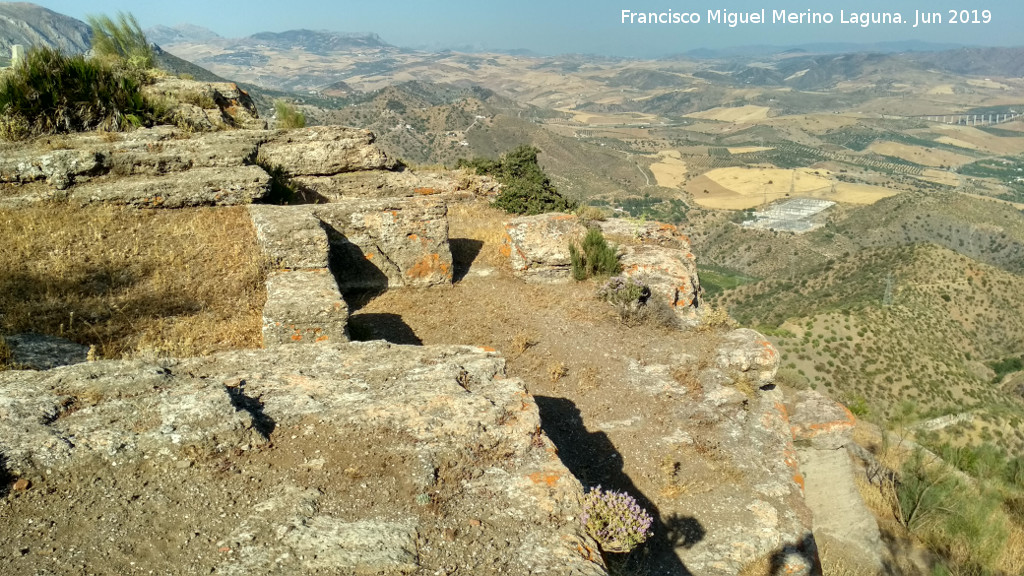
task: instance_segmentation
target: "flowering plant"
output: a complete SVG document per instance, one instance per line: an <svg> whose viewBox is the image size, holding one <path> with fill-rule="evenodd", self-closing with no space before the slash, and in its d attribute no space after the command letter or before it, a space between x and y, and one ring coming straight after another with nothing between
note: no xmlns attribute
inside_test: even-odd
<svg viewBox="0 0 1024 576"><path fill-rule="evenodd" d="M640 506L633 497L626 493L602 489L598 486L586 494L583 499L583 512L581 522L589 533L605 551L619 553L628 552L652 535L651 528L653 520L649 513Z"/></svg>

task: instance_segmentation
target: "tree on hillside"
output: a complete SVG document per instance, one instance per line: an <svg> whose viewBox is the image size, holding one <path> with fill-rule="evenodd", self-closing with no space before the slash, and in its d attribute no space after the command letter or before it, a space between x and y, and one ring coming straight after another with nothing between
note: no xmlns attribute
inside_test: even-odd
<svg viewBox="0 0 1024 576"><path fill-rule="evenodd" d="M549 212L570 211L575 209L576 203L561 195L539 165L537 157L541 150L529 145L521 145L502 156L500 160L496 161L484 158L477 158L470 160L459 160L457 167L473 169L477 174L494 176L502 185L502 190L493 204L509 213L531 215Z"/></svg>

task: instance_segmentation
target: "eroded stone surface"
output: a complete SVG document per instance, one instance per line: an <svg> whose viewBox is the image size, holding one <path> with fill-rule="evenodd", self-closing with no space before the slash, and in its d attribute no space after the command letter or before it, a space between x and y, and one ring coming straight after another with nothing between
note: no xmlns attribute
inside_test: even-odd
<svg viewBox="0 0 1024 576"><path fill-rule="evenodd" d="M179 543L149 558L148 568L167 573L192 573L188 569L226 573L436 573L457 567L468 574L557 574L596 576L605 574L595 543L583 534L578 518L581 486L560 462L550 441L541 432L537 406L520 381L503 376L503 360L493 353L474 347L403 347L378 342L314 346L288 346L152 364L109 360L44 372L0 372L0 451L12 473L45 480L52 491L74 490L77 528L71 537L84 565L109 546L109 526L91 507L134 499L133 514L118 518L120 546L138 545L148 539ZM5 511L19 527L44 492L31 492L10 502ZM33 555L11 557L7 568L15 575L39 568ZM88 470L91 481L66 487L60 479L78 469ZM167 496L193 493L187 519ZM145 470L162 471L138 494L134 475ZM6 532L14 549L39 545L39 536L23 543L17 530ZM396 466L395 475L360 473L380 467ZM249 477L259 468L266 478ZM118 566L117 556L102 566Z"/></svg>
<svg viewBox="0 0 1024 576"><path fill-rule="evenodd" d="M813 448L824 450L835 450L843 447L852 442L852 435L856 420L851 412L843 405L814 390L803 390L798 393L792 405L790 421L795 442L799 445L808 445Z"/></svg>
<svg viewBox="0 0 1024 576"><path fill-rule="evenodd" d="M269 190L270 176L257 166L239 166L231 168L199 168L157 176L141 176L96 180L74 187L67 196L72 203L81 204L106 203L151 208L174 208L216 205L242 205L250 203L265 196Z"/></svg>
<svg viewBox="0 0 1024 576"><path fill-rule="evenodd" d="M166 126L149 129L142 129L122 135L119 140L99 151L107 157L110 172L121 175L148 174L152 175L183 171L195 168L212 168L237 167L249 164L255 159L259 145L271 137L275 132L251 130L236 130L186 135L179 130Z"/></svg>
<svg viewBox="0 0 1024 576"><path fill-rule="evenodd" d="M263 310L263 341L265 347L294 343L343 342L348 340L348 308L339 291L334 278L327 269L279 271L271 274L266 281L267 300Z"/></svg>
<svg viewBox="0 0 1024 576"><path fill-rule="evenodd" d="M694 255L687 251L659 245L642 244L634 246L625 246L621 248L620 261L624 275L637 278L651 289L653 297L663 299L685 324L692 325L697 324L700 304L700 287Z"/></svg>
<svg viewBox="0 0 1024 576"><path fill-rule="evenodd" d="M315 126L282 132L260 147L258 158L264 165L279 167L290 176L327 176L359 170L378 170L390 168L393 164L374 143L375 137L371 131L339 126Z"/></svg>
<svg viewBox="0 0 1024 576"><path fill-rule="evenodd" d="M586 233L586 229L574 215L558 213L549 213L533 216L525 216L512 219L505 223L506 234L501 247L502 254L510 259L513 272L518 276L529 281L544 282L568 281L571 276L570 243L578 243Z"/></svg>
<svg viewBox="0 0 1024 576"><path fill-rule="evenodd" d="M226 128L239 128L255 130L267 129L266 121L260 119L255 105L247 93L232 82L214 83L203 82L173 77L164 77L149 85L143 86L143 94L148 97L171 105L170 114L177 123L188 126L194 131L216 130Z"/></svg>
<svg viewBox="0 0 1024 576"><path fill-rule="evenodd" d="M427 286L451 283L453 273L451 252L448 241L447 207L443 202L429 198L365 200L313 206L313 214L325 224L331 249L332 267L342 291L357 289L378 289L401 286Z"/></svg>
<svg viewBox="0 0 1024 576"><path fill-rule="evenodd" d="M833 449L825 450L806 448L798 450L800 467L805 479L806 502L814 515L814 535L820 546L828 547L830 556L845 563L848 568L859 568L868 573L878 573L882 568L882 555L883 546L877 522L862 500L854 480L855 474L849 455L845 449Z"/></svg>
<svg viewBox="0 0 1024 576"><path fill-rule="evenodd" d="M275 268L284 269L323 269L328 267L328 246L327 237L319 219L313 216L308 206L250 205L249 209L256 231L258 240Z"/></svg>
<svg viewBox="0 0 1024 576"><path fill-rule="evenodd" d="M641 410L630 426L648 435L660 430L650 441L662 446L667 459L657 464L662 467L675 466L674 479L657 497L663 521L670 525L672 516L686 520L679 526L681 543L673 549L688 573L719 576L734 576L755 563L769 561L781 567L779 574L820 575L820 566L812 528L812 517L803 497L803 481L781 391L765 390L742 383L741 374L712 367L701 369L693 366L694 358L682 356L677 366L631 363L629 385L650 395L650 402L672 407L674 427L646 420ZM696 370L691 388L683 388L675 376L681 370ZM720 350L731 344L722 342Z"/></svg>
<svg viewBox="0 0 1024 576"><path fill-rule="evenodd" d="M97 173L103 170L104 157L99 151L87 149L63 149L48 151L37 148L10 143L0 146L0 182L21 183L44 179L56 188L62 190L72 185L78 176Z"/></svg>
<svg viewBox="0 0 1024 576"><path fill-rule="evenodd" d="M780 359L779 353L769 341L761 334L753 330L745 328L740 328L730 332L723 337L723 343L719 348L716 354L716 361L718 368L728 373L747 374L758 386L771 383L778 371Z"/></svg>
<svg viewBox="0 0 1024 576"><path fill-rule="evenodd" d="M641 221L619 218L610 218L592 223L599 228L605 236L612 239L623 238L630 242L638 242L644 244L653 244L681 250L688 253L691 249L690 239L680 232L675 225L653 221Z"/></svg>
<svg viewBox="0 0 1024 576"><path fill-rule="evenodd" d="M482 197L489 198L497 195L500 185L490 177L458 173L420 172L406 169L401 171L386 171L378 170L349 172L332 176L298 176L293 179L294 184L314 192L332 201L339 201L345 198L373 198L396 197L438 196L448 197L462 192L470 197Z"/></svg>

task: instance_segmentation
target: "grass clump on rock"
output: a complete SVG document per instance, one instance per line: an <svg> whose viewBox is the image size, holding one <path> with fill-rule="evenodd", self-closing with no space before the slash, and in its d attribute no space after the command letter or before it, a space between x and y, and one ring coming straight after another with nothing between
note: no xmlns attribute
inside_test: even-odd
<svg viewBox="0 0 1024 576"><path fill-rule="evenodd" d="M621 271L621 265L619 264L616 247L609 245L600 230L596 228L590 228L578 249L573 243L569 246L572 275L575 280L580 281L596 276L611 276Z"/></svg>
<svg viewBox="0 0 1024 576"><path fill-rule="evenodd" d="M7 139L18 139L34 135L75 132L99 128L108 131L121 131L140 126L151 119L152 111L141 92L142 81L138 75L96 59L89 59L82 55L66 55L57 50L46 48L37 48L28 52L24 61L0 79L0 125L5 126L4 135Z"/></svg>
<svg viewBox="0 0 1024 576"><path fill-rule="evenodd" d="M561 195L539 165L537 158L540 150L530 145L521 145L505 154L497 161L484 158L476 158L472 160L459 160L456 167L474 170L479 175L488 175L497 179L502 185L502 189L493 204L509 213L524 215L534 215L549 212L570 212L576 209L576 203Z"/></svg>
<svg viewBox="0 0 1024 576"><path fill-rule="evenodd" d="M283 100L276 100L274 103L276 122L277 128L288 129L294 129L306 127L306 120L305 116L295 105Z"/></svg>

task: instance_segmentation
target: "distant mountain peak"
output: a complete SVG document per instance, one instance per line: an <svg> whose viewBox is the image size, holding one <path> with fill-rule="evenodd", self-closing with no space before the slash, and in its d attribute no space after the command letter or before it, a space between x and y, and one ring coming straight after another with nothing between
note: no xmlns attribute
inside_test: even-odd
<svg viewBox="0 0 1024 576"><path fill-rule="evenodd" d="M0 56L9 56L11 45L20 44L27 47L36 46L47 46L71 53L81 53L87 51L91 44L91 27L78 20L31 3L19 2L0 2Z"/></svg>
<svg viewBox="0 0 1024 576"><path fill-rule="evenodd" d="M174 26L168 26L160 25L150 28L145 31L148 39L152 42L159 44L196 43L213 43L224 38L208 28L191 24L179 24Z"/></svg>
<svg viewBox="0 0 1024 576"><path fill-rule="evenodd" d="M364 48L382 48L391 46L374 33L349 33L320 30L297 29L280 32L262 32L251 35L246 40L257 43L284 49L299 47L314 53L324 53L342 50L348 50Z"/></svg>

